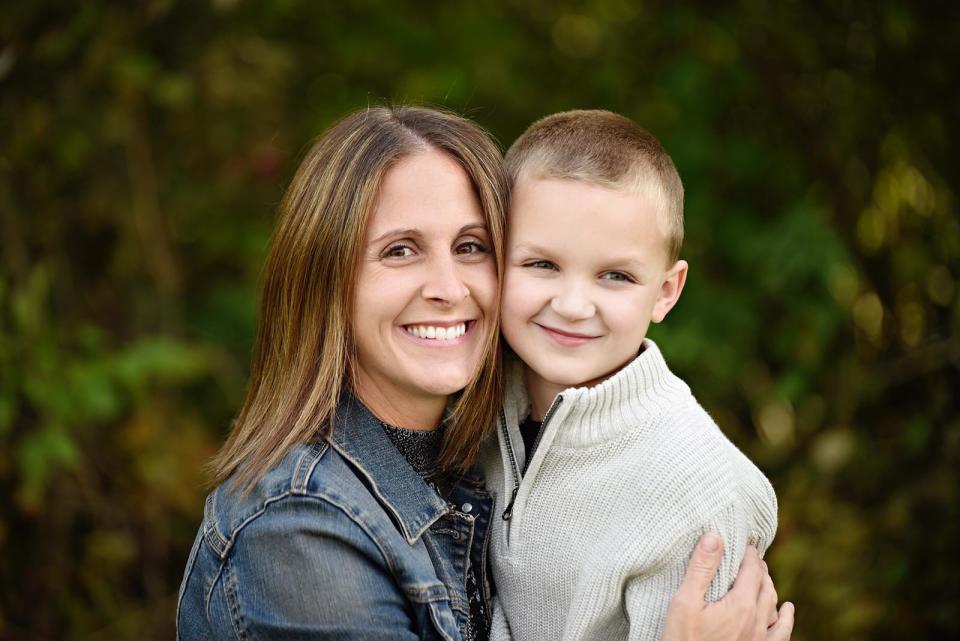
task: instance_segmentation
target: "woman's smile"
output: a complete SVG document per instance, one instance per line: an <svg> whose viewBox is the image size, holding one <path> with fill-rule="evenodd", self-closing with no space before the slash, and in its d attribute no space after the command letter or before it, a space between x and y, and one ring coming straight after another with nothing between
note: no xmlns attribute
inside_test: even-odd
<svg viewBox="0 0 960 641"><path fill-rule="evenodd" d="M433 347L449 347L461 345L476 336L474 330L477 324L477 320L468 320L447 322L431 321L402 325L402 329L408 336L419 344L427 345Z"/></svg>

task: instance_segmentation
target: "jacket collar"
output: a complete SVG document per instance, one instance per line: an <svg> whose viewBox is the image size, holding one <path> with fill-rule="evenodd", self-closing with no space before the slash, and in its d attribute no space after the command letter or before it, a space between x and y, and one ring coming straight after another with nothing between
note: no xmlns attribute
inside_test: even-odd
<svg viewBox="0 0 960 641"><path fill-rule="evenodd" d="M446 502L416 473L386 434L378 420L363 403L349 392L344 390L339 400L334 428L327 441L364 476L374 497L383 505L399 526L408 542L412 544L438 519L451 510Z"/></svg>

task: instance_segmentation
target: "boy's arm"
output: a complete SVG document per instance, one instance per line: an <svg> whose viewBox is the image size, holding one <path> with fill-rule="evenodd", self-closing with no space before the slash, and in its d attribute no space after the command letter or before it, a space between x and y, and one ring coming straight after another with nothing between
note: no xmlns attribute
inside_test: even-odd
<svg viewBox="0 0 960 641"><path fill-rule="evenodd" d="M681 584L688 565L689 556L701 535L709 531L718 532L724 541L724 552L717 575L706 592L705 599L709 602L719 601L728 591L735 580L748 543L755 545L762 556L771 543L776 530L776 498L768 480L754 468L755 473L744 478L739 497L705 523L700 524L677 539L669 549L667 558L653 570L629 580L625 588L624 604L629 624L629 640L634 641L657 641L660 637L669 601Z"/></svg>
<svg viewBox="0 0 960 641"><path fill-rule="evenodd" d="M726 592L735 576L735 568L739 566L746 544L746 537L729 526L732 508L728 508L713 521L688 532L679 538L671 545L666 558L650 571L631 578L626 584L624 592L624 607L629 626L628 640L633 641L657 641L661 638L665 619L670 600L681 584L687 567L689 551L693 549L701 535L708 531L714 531L721 535L724 542L724 551L719 568L705 595L705 601L716 601Z"/></svg>
<svg viewBox="0 0 960 641"><path fill-rule="evenodd" d="M734 585L725 597L715 603L705 603L705 594L719 567L723 550L722 540L713 532L701 538L691 555L687 571L681 586L670 601L661 641L790 641L795 613L793 603L786 602L777 611L777 595L775 587L755 548L748 547Z"/></svg>

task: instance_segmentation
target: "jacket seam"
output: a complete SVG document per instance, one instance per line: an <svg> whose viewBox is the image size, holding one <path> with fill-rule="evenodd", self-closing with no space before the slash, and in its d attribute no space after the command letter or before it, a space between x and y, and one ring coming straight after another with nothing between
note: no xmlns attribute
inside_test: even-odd
<svg viewBox="0 0 960 641"><path fill-rule="evenodd" d="M448 632L439 619L439 615L434 608L428 606L429 616L433 622L435 630L442 636L445 641L454 641L453 637Z"/></svg>
<svg viewBox="0 0 960 641"><path fill-rule="evenodd" d="M413 545L436 521L449 512L449 510L442 511L429 520L422 524L417 532L410 532L406 521L398 508L384 496L375 480L364 467L347 452L340 447L335 441L329 445L352 467L361 471L370 483L370 490L379 503L387 507L392 519L399 524L402 534L409 544Z"/></svg>
<svg viewBox="0 0 960 641"><path fill-rule="evenodd" d="M202 547L203 541L199 538L193 546L190 555L188 559L184 577L182 581L178 596L176 609L175 632L175 637L176 641L180 641L181 637L180 632L180 625L181 611L183 599L189 580L192 575L196 565L197 558Z"/></svg>
<svg viewBox="0 0 960 641"><path fill-rule="evenodd" d="M316 466L321 459L328 446L326 442L315 443L302 454L297 463L291 483L291 490L297 494L305 494L310 479Z"/></svg>
<svg viewBox="0 0 960 641"><path fill-rule="evenodd" d="M270 501L255 515L249 518L234 532L210 591L210 595L216 587L217 579L222 577L222 585L233 632L238 641L249 641L250 637L240 602L240 586L232 567L230 555L234 542L242 527L264 512L268 506L290 495L289 491L282 496ZM448 641L455 641L444 628L434 607L435 603L450 602L450 596L445 585L440 582L405 586L400 583L404 596L415 603L427 606L436 630ZM367 525L337 500L339 496L292 495L324 503L341 512L364 533L380 554L389 570L395 577L398 573L397 565L372 533Z"/></svg>
<svg viewBox="0 0 960 641"><path fill-rule="evenodd" d="M225 546L220 555L221 560L226 560L235 542L237 535L251 522L263 514L269 506L292 495L291 490L287 490L277 495L272 496L265 500L259 509L249 515L235 527L232 529L230 537L225 541Z"/></svg>
<svg viewBox="0 0 960 641"><path fill-rule="evenodd" d="M209 525L205 529L205 535L217 555L222 559L227 555L237 533L253 519L263 513L267 506L271 503L291 495L307 495L306 487L317 465L328 446L324 443L316 443L301 455L290 478L290 486L279 493L266 497L255 510L243 518L238 524L231 527L229 537L220 531L217 517L211 517ZM216 499L219 491L214 491L208 499L210 515L216 515ZM306 475L302 474L305 463L312 455L313 459L308 468Z"/></svg>
<svg viewBox="0 0 960 641"><path fill-rule="evenodd" d="M397 563L373 534L368 524L360 518L360 514L350 509L347 501L338 494L329 492L323 495L309 494L293 494L290 490L266 500L261 508L252 514L234 529L221 556L221 570L225 567L237 537L242 530L251 522L262 515L271 505L289 497L314 500L325 503L340 511L355 525L361 529L380 554L391 573L395 576L399 574ZM420 584L416 586L404 587L403 591L406 596L417 603L427 603L440 600L450 600L444 585L440 582L431 584ZM444 596L433 596L433 592L442 592Z"/></svg>
<svg viewBox="0 0 960 641"><path fill-rule="evenodd" d="M317 466L320 462L329 447L329 445L325 440L317 445L319 449L318 454L314 459L309 467L304 480L304 489L305 493L310 481L314 474Z"/></svg>
<svg viewBox="0 0 960 641"><path fill-rule="evenodd" d="M225 573L224 580L224 591L230 615L231 623L232 628L238 641L244 641L249 638L246 633L246 627L245 620L241 611L239 600L239 588L234 575L230 568L229 559L224 564Z"/></svg>
<svg viewBox="0 0 960 641"><path fill-rule="evenodd" d="M215 516L217 509L217 492L212 492L209 496L207 506L211 515L209 525L204 528L204 537L210 544L217 556L221 557L227 544L227 540L219 530Z"/></svg>
<svg viewBox="0 0 960 641"><path fill-rule="evenodd" d="M329 493L324 496L307 495L306 497L325 502L344 513L351 522L363 531L369 540L377 549L391 573L396 577L399 573L399 569L395 560L385 547L380 543L368 524L362 519L360 514L351 510L349 504L339 494ZM441 582L429 584L420 584L408 587L401 584L405 596L418 603L428 603L436 601L449 600L446 588ZM442 592L444 596L431 596L434 591Z"/></svg>
<svg viewBox="0 0 960 641"><path fill-rule="evenodd" d="M209 620L210 614L210 606L213 598L213 594L224 570L225 564L221 558L221 563L218 563L217 570L213 577L208 590L205 596L204 606L205 608L205 614Z"/></svg>

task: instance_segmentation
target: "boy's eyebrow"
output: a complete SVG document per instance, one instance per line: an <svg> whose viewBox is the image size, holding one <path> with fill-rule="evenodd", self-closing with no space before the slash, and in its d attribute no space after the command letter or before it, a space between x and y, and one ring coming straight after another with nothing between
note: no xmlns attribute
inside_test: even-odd
<svg viewBox="0 0 960 641"><path fill-rule="evenodd" d="M605 264L610 266L640 268L641 269L645 267L645 263L634 258L605 259Z"/></svg>
<svg viewBox="0 0 960 641"><path fill-rule="evenodd" d="M536 254L549 255L554 253L546 249L537 245L530 243L521 243L516 245L516 249Z"/></svg>
<svg viewBox="0 0 960 641"><path fill-rule="evenodd" d="M645 269L646 263L635 258L625 257L620 257L610 258L605 256L602 263L608 268L625 268ZM537 255L550 256L554 253L538 245L531 243L520 243L515 246L516 250L527 252Z"/></svg>
<svg viewBox="0 0 960 641"><path fill-rule="evenodd" d="M423 234L420 230L413 228L397 228L384 233L369 242L369 244L376 244L387 238L394 236L411 236L417 238L422 238ZM477 222L464 225L457 231L457 236L461 235L471 230L480 230L486 232L488 228L484 222Z"/></svg>

